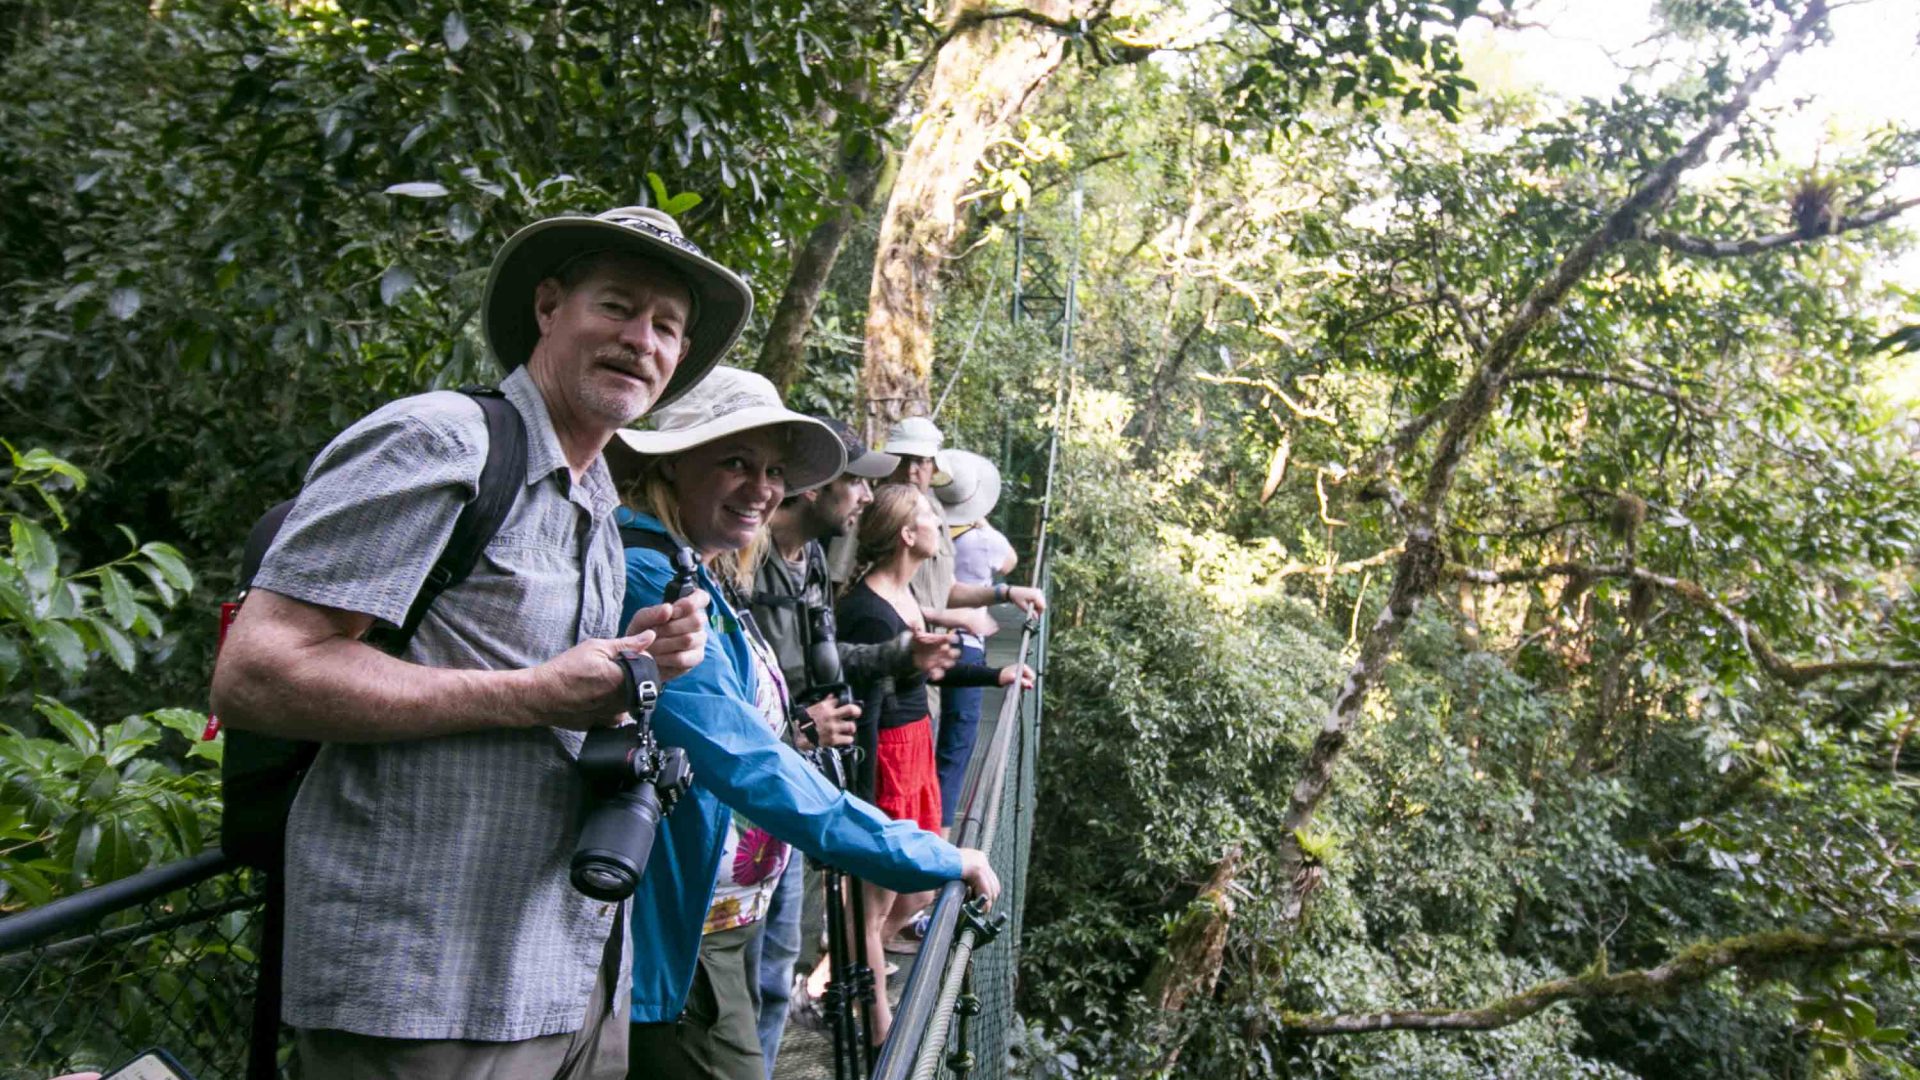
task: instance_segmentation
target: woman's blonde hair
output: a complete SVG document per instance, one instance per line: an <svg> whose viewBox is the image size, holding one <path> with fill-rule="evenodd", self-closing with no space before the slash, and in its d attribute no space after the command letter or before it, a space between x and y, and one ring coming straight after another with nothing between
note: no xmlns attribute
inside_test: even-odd
<svg viewBox="0 0 1920 1080"><path fill-rule="evenodd" d="M894 557L900 549L902 531L911 525L926 495L911 484L888 483L875 489L873 501L865 511L858 528L856 539L856 579Z"/></svg>
<svg viewBox="0 0 1920 1080"><path fill-rule="evenodd" d="M683 544L688 542L679 506L678 495L666 473L665 464L679 455L643 458L637 472L625 482L620 491L624 504L634 510L649 513L661 522L671 536ZM746 545L737 551L722 552L705 561L709 572L732 583L740 590L750 593L761 557L769 541L767 526L763 523Z"/></svg>

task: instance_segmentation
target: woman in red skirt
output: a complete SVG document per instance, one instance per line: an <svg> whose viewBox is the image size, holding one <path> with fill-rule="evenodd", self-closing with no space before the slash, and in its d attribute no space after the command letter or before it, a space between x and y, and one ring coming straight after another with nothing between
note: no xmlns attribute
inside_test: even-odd
<svg viewBox="0 0 1920 1080"><path fill-rule="evenodd" d="M841 641L870 643L889 642L905 631L926 631L926 622L908 587L918 566L936 553L945 521L930 499L913 486L896 484L880 487L859 525L857 558L864 571L839 601L837 619ZM878 723L873 804L894 819L911 821L936 832L941 829L942 809L924 675L898 682L871 717L861 721ZM877 971L884 969L884 945L933 897L927 893L903 896L864 883L867 953ZM1024 688L1033 686L1033 670L1019 663L1002 668L963 664L951 667L939 681L942 686L1008 686L1018 678ZM871 1040L883 1041L892 1021L884 984L876 994Z"/></svg>

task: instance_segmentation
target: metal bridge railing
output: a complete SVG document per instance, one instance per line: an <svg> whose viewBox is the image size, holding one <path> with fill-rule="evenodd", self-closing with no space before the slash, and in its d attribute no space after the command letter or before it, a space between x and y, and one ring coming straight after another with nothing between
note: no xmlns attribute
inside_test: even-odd
<svg viewBox="0 0 1920 1080"><path fill-rule="evenodd" d="M926 938L895 1011L894 1024L874 1068L872 1080L932 1080L943 1066L958 1080L1000 1080L1007 1075L1008 1040L1015 1027L1015 999L1032 824L1048 619L1046 615L1030 620L1023 631L1018 660L1036 669L1036 686L1030 691L1008 688L991 740L971 762L962 792L962 810L956 817L954 843L984 850L1002 882L1002 896L991 913L965 902L964 885L952 882L939 892ZM1047 583L1043 564L1034 577L1044 593Z"/></svg>
<svg viewBox="0 0 1920 1080"><path fill-rule="evenodd" d="M75 1070L104 1070L153 1045L164 1045L200 1080L241 1080L248 1058L261 922L261 876L242 870L216 850L134 875L0 920L0 1080L37 1080Z"/></svg>

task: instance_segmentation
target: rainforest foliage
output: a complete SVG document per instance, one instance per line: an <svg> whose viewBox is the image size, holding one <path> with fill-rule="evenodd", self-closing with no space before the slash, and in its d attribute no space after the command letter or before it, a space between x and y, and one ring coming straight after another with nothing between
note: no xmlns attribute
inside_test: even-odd
<svg viewBox="0 0 1920 1080"><path fill-rule="evenodd" d="M1920 602L1920 302L1902 212L1915 202L1920 130L1837 132L1810 157L1781 150L1799 103L1766 95L1773 69L1840 46L1823 3L1684 0L1652 11L1661 59L1593 97L1501 76L1532 15L1525 4L1349 0L918 6L833 0L81 3L0 5L0 403L8 542L0 575L0 911L13 911L204 847L220 744L199 742L216 616L249 522L288 494L331 433L392 396L493 377L474 315L490 252L517 226L551 213L642 203L672 208L698 242L745 272L761 304L735 363L765 365L798 405L861 421L934 407L950 438L1003 464L1011 532L1032 522L1052 431L1063 437L1054 501L1053 637L1021 985L1021 1067L1042 1076L1913 1076L1920 1067L1920 996L1909 962L1920 939ZM797 358L774 323L782 309L801 319ZM989 117L967 85L1011 90Z"/></svg>

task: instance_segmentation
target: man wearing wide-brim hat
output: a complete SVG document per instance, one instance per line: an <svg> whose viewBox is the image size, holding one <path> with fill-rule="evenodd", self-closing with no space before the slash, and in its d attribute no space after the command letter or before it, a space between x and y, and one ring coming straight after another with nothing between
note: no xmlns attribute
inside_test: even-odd
<svg viewBox="0 0 1920 1080"><path fill-rule="evenodd" d="M960 449L941 449L936 456L937 472L931 491L947 525L954 553L953 567L954 587L981 587L998 594L994 575L1010 572L1017 558L1009 542L986 521L1001 496L1001 475L992 462L980 455ZM941 788L944 825L951 826L958 812L963 778L973 752L984 694L980 687L956 687L943 694L943 715L936 742L936 770ZM997 623L986 626L982 635L963 630L958 634L961 664L985 664L986 640L998 630Z"/></svg>
<svg viewBox="0 0 1920 1080"><path fill-rule="evenodd" d="M494 259L482 305L484 335L505 372L499 390L525 434L524 476L497 531L463 578L435 566L461 512L478 493L491 439L483 408L470 395L439 391L393 402L355 423L320 453L261 567L214 676L214 706L231 727L322 743L292 805L286 854L285 1020L293 1028L306 1076L588 1078L625 1076L629 953L620 906L590 899L571 888L567 872L584 791L574 762L585 730L621 721L626 705L617 651L647 648L670 679L697 663L704 649L704 596L643 611L622 628L621 546L613 516L617 498L601 452L617 430L696 384L735 341L752 307L747 285L685 237L672 217L649 208L535 221L508 239ZM403 625L428 576L450 583L391 654L363 640Z"/></svg>

